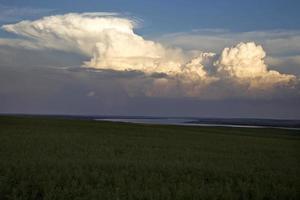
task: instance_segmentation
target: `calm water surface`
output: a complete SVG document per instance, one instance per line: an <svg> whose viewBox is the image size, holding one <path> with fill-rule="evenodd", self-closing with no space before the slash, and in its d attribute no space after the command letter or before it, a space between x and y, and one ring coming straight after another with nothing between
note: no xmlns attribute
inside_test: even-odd
<svg viewBox="0 0 300 200"><path fill-rule="evenodd" d="M192 123L193 120L186 118L156 118L152 119L144 118L102 118L100 119L96 119L94 120L103 121L122 122L130 123L145 124L149 124L168 125L176 125L193 126L197 126L216 127L231 127L250 128L278 128L285 129L300 130L299 128L276 127L270 126L265 126L245 125L225 124L205 123Z"/></svg>

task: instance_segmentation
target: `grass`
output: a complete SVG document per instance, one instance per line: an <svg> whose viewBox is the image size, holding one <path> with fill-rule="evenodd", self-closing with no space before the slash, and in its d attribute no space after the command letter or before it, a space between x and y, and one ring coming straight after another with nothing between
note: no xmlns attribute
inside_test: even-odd
<svg viewBox="0 0 300 200"><path fill-rule="evenodd" d="M0 116L0 199L90 199L161 199L165 200L186 199L299 199L300 177L299 165L300 153L300 134L296 131L273 129L224 128L204 127L192 127L157 125L140 125L120 123L60 119L37 117L14 117Z"/></svg>

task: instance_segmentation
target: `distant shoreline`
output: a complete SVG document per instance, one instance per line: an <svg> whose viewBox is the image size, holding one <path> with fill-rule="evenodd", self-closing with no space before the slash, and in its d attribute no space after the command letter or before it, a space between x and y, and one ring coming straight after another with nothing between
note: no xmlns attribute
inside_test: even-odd
<svg viewBox="0 0 300 200"><path fill-rule="evenodd" d="M41 117L52 118L73 119L88 120L105 121L122 122L144 124L172 125L193 126L221 127L251 128L273 128L295 130L300 130L300 120L276 119L270 119L248 118L212 118L190 117L166 117L144 116L131 116L101 115L62 115L30 114L16 114L0 113L0 116L30 117Z"/></svg>

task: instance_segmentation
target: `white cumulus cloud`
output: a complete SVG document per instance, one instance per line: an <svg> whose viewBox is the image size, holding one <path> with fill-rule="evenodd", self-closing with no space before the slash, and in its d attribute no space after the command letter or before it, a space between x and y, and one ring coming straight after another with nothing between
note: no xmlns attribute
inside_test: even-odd
<svg viewBox="0 0 300 200"><path fill-rule="evenodd" d="M247 43L240 43L236 46L231 48L225 48L222 52L220 57L216 63L218 67L218 72L224 75L242 82L249 82L250 85L249 89L269 88L275 85L282 84L287 84L291 81L295 81L295 76L293 75L280 74L279 72L272 70L268 70L264 60L266 54L261 45L257 45L254 43L251 42Z"/></svg>
<svg viewBox="0 0 300 200"><path fill-rule="evenodd" d="M168 91L182 90L182 95L193 96L198 96L211 85L229 81L237 85L247 85L246 90L269 90L279 85L289 86L296 80L296 76L283 74L273 70L269 70L264 61L266 54L262 47L252 42L244 43L240 43L230 48L225 48L220 54L198 50L187 51L179 48L168 48L160 43L150 40L146 40L141 36L135 33L134 29L138 26L138 22L134 19L123 17L115 13L70 13L70 14L50 16L34 21L22 21L18 23L1 26L6 31L23 37L26 39L0 39L0 45L18 46L23 48L36 49L52 49L70 52L78 53L90 58L90 60L84 62L82 67L97 69L105 69L119 71L140 71L148 75L161 73L166 75L163 77L153 78L152 87L146 87L149 89L145 93L148 95L155 95L168 94Z"/></svg>

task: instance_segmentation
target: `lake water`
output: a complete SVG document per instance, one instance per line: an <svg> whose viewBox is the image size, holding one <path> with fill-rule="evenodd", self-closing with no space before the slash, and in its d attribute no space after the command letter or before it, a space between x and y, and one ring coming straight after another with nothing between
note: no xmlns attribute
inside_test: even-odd
<svg viewBox="0 0 300 200"><path fill-rule="evenodd" d="M94 120L102 121L121 122L131 123L144 124L148 124L167 125L175 125L192 126L196 126L215 127L231 127L250 128L278 128L291 129L300 130L299 128L276 127L270 126L266 126L246 125L224 124L206 123L192 123L193 120L192 120L188 118L102 118L100 119L96 119Z"/></svg>

